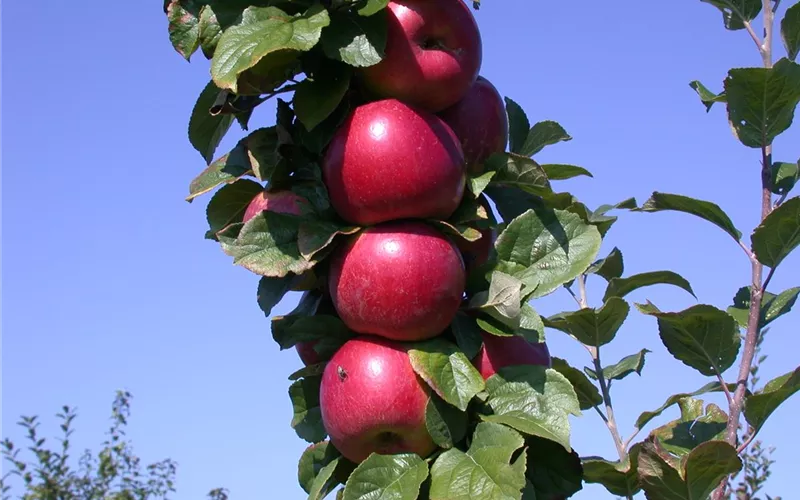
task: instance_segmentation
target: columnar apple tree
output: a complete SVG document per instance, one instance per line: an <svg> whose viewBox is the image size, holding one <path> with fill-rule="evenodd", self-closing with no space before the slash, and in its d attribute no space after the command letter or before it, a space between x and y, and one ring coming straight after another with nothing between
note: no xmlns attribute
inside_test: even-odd
<svg viewBox="0 0 800 500"><path fill-rule="evenodd" d="M800 241L800 198L786 199L798 175L796 164L771 162L771 140L789 127L800 93L800 67L793 62L800 44L800 5L793 6L782 24L789 56L764 68L732 70L720 95L694 83L706 106L727 101L732 126L745 146L763 148L764 215L749 248L728 218L716 204L658 192L639 208L634 198L592 209L554 184L590 172L572 164L540 164L531 158L547 147L573 138L555 121L530 122L524 110L481 75L482 41L474 16L480 4L451 0L165 0L172 46L188 60L199 50L210 62L211 79L201 92L190 118L189 138L208 166L190 182L188 201L213 192L206 208L207 234L237 264L257 275L257 303L269 318L277 349L295 349L304 366L290 376L288 391L295 412L287 421L308 447L298 459L298 485L314 500L338 490L336 498L451 499L551 499L571 497L587 482L600 483L612 493L631 498L643 489L649 498L706 498L740 468L739 415L756 431L780 403L800 388L800 370L768 383L761 393L744 392L753 350L761 328L791 308L800 288L773 295L764 290L776 267ZM620 250L598 259L602 242L622 209L641 211L679 210L717 224L741 245L755 268L771 267L765 283L755 273L752 287L739 290L729 311L702 304L677 312L662 312L653 303L634 304L641 313L655 317L663 343L674 357L713 380L701 389L672 396L662 407L639 417L634 435L623 440L616 425L610 395L611 382L642 371L647 349L603 366L599 348L611 342L632 309L625 297L635 289L658 284L675 285L694 295L691 285L677 273L661 270L626 277ZM620 460L580 456L570 439L570 418L594 409L608 423ZM586 346L593 365L581 371L547 351L545 328L566 333ZM723 11L727 29L746 29L762 9L759 1L708 1ZM543 319L535 309L536 299L564 289L575 297L580 309ZM640 429L677 403L682 417L655 429L642 442L632 442ZM585 285L590 276L608 281L601 307L590 308ZM273 125L251 124L253 109L270 99L278 101ZM272 308L290 291L304 292L296 308L285 316L272 316ZM217 147L236 121L245 133L232 150L218 156ZM723 373L734 364L743 342L740 327L746 330L740 378L727 383ZM730 412L694 398L706 392L725 392ZM765 17L772 16L778 2L764 1ZM704 433L691 430L702 421Z"/></svg>

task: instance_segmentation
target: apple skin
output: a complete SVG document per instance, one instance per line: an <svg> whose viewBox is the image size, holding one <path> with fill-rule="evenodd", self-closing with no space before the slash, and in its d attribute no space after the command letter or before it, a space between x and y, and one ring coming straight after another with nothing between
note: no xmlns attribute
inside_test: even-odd
<svg viewBox="0 0 800 500"><path fill-rule="evenodd" d="M253 198L246 208L243 218L243 222L247 222L259 213L263 211L268 211L293 215L302 215L306 209L307 200L291 191L276 191L272 192L264 190Z"/></svg>
<svg viewBox="0 0 800 500"><path fill-rule="evenodd" d="M399 219L415 218L420 219L431 218L446 220L458 207L464 194L466 177L464 158L458 139L448 125L433 114L394 99L387 99L358 106L348 117L332 139L323 158L322 167L323 179L328 191L332 206L341 218L353 224L366 226Z"/></svg>
<svg viewBox="0 0 800 500"><path fill-rule="evenodd" d="M505 103L501 95L490 81L479 76L462 100L438 114L452 129L460 141L469 173L479 176L485 170L483 164L492 154L504 152L509 141L509 127Z"/></svg>
<svg viewBox="0 0 800 500"><path fill-rule="evenodd" d="M482 61L482 41L478 26L468 6L461 0L392 0L387 5L387 38L384 58L378 64L360 69L360 78L367 90L378 97L390 97L421 106L432 112L438 112L454 104L462 98L478 76Z"/></svg>
<svg viewBox="0 0 800 500"><path fill-rule="evenodd" d="M455 316L464 294L466 275L462 257L454 243L437 230L423 222L406 220L385 223L365 229L335 250L331 258L329 281L329 293L339 316L350 329L358 333L375 335L398 341L416 341L431 338L443 333Z"/></svg>
<svg viewBox="0 0 800 500"><path fill-rule="evenodd" d="M424 458L431 454L437 447L428 432L425 423L425 411L430 395L430 388L414 373L406 348L402 343L371 336L360 336L347 341L329 361L323 373L320 389L320 406L323 423L333 445L350 461L360 463L373 452L382 454L415 453Z"/></svg>
<svg viewBox="0 0 800 500"><path fill-rule="evenodd" d="M299 342L295 345L296 351L299 357L305 366L317 364L323 361L315 350L314 347L318 341Z"/></svg>
<svg viewBox="0 0 800 500"><path fill-rule="evenodd" d="M500 369L508 366L519 365L535 365L551 367L552 363L548 347L545 343L530 343L521 336L505 337L495 335L482 331L481 334L484 344L472 362L486 381Z"/></svg>

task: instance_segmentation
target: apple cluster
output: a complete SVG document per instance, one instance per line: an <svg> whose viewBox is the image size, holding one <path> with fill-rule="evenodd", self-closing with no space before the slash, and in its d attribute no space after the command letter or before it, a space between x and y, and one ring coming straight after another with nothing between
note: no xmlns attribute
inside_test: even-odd
<svg viewBox="0 0 800 500"><path fill-rule="evenodd" d="M332 444L348 459L358 464L372 453L388 454L410 452L426 457L437 448L426 427L425 410L431 396L430 387L415 373L407 353L410 345L445 334L466 297L467 273L488 260L497 233L491 228L482 228L480 240L470 242L449 236L429 221L446 221L457 211L465 194L467 177L482 174L487 157L506 150L509 127L503 99L491 82L479 75L482 57L481 35L472 13L463 0L391 0L387 7L387 41L382 62L360 70L357 84L365 99L342 122L321 157L322 178L337 217L362 229L334 249L329 259L322 308L337 316L356 336L339 347L329 359L322 359L311 341L295 344L306 366L326 361L320 388L320 406L323 424ZM472 362L486 380L501 367L518 364L550 365L550 357L545 344L531 344L521 337L500 337L482 331L483 346ZM249 205L244 216L245 223L263 210L302 216L308 209L308 201L289 190L261 192ZM485 198L479 198L485 209L491 210Z"/></svg>

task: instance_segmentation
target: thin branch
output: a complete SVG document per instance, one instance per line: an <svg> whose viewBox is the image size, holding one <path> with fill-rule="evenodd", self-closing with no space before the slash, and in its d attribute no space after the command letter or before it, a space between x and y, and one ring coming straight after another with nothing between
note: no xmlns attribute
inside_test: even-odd
<svg viewBox="0 0 800 500"><path fill-rule="evenodd" d="M717 372L717 374L716 374L729 405L732 405L734 401L733 397L723 378L721 374Z"/></svg>
<svg viewBox="0 0 800 500"><path fill-rule="evenodd" d="M635 430L630 437L625 440L623 446L626 451L629 447L631 442L637 437L641 430L640 428L636 428Z"/></svg>
<svg viewBox="0 0 800 500"><path fill-rule="evenodd" d="M780 197L775 203L773 207L773 210L777 208L783 204L787 198L789 193L788 191L781 195Z"/></svg>
<svg viewBox="0 0 800 500"><path fill-rule="evenodd" d="M607 424L608 424L608 419L604 413L600 410L599 406L595 406L592 408L594 408L603 421Z"/></svg>
<svg viewBox="0 0 800 500"><path fill-rule="evenodd" d="M775 268L770 268L770 271L769 271L765 280L761 288L762 288L762 292L765 292L775 272Z"/></svg>
<svg viewBox="0 0 800 500"><path fill-rule="evenodd" d="M747 437L743 443L737 448L737 454L741 454L752 442L755 438L756 434L756 432L751 432Z"/></svg>
<svg viewBox="0 0 800 500"><path fill-rule="evenodd" d="M606 424L614 440L614 444L617 449L620 460L624 461L627 454L626 449L623 445L622 439L619 433L614 414L613 408L607 383L603 374L601 360L600 362L599 348L593 347L590 351L592 355L595 370L605 406Z"/></svg>
<svg viewBox="0 0 800 500"><path fill-rule="evenodd" d="M579 289L580 295L580 299L579 304L581 308L588 308L588 302L586 288L586 275L581 275L577 278Z"/></svg>
<svg viewBox="0 0 800 500"><path fill-rule="evenodd" d="M750 260L752 262L756 261L757 260L755 255L752 250L745 245L743 241L739 240L738 239L738 243Z"/></svg>
<svg viewBox="0 0 800 500"><path fill-rule="evenodd" d="M570 287L566 286L565 287L565 288L570 294L578 305L581 306L581 302L577 295L575 293Z"/></svg>
<svg viewBox="0 0 800 500"><path fill-rule="evenodd" d="M763 45L761 40L754 30L750 22L744 19L743 23L747 31L755 43L760 53L763 51Z"/></svg>

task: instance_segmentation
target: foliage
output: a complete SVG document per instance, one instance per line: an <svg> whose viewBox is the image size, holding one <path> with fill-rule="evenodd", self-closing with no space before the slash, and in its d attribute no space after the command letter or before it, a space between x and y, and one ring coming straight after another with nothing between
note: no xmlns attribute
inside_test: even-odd
<svg viewBox="0 0 800 500"><path fill-rule="evenodd" d="M126 437L132 395L126 391L118 391L112 406L111 425L102 444L102 449L94 455L88 448L78 459L78 467L75 468L71 440L74 431L73 424L77 416L76 410L65 405L56 416L60 422L61 437L57 439L59 446L47 447L47 439L42 437L39 432L40 422L38 416L23 416L18 423L25 431L29 445L27 449L20 448L7 438L0 443L3 457L10 468L0 480L0 490L3 500L14 498L25 500L147 500L165 499L175 491L176 462L168 459L144 465L134 451L130 442ZM224 490L213 490L208 497L213 500L228 500ZM33 456L28 459L22 458L26 450ZM15 486L23 489L22 493L14 494Z"/></svg>
<svg viewBox="0 0 800 500"><path fill-rule="evenodd" d="M298 479L310 498L323 498L340 486L343 498L565 498L582 489L581 481L552 479L575 477L578 468L584 482L602 484L610 493L630 498L642 491L650 498L723 498L728 477L752 466L748 477L759 477L764 466L759 455L740 456L750 444L739 436L742 414L752 428L746 439L752 438L778 406L800 388L800 371L791 371L757 391L746 389L761 328L792 310L797 289L771 295L766 290L778 266L800 243L800 198L788 198L797 178L797 163L773 161L772 141L791 126L800 96L800 67L797 62L800 3L789 8L779 27L789 55L773 64L772 47L778 2L702 0L721 11L726 30L747 32L757 44L764 67L730 69L718 94L699 82L690 82L707 110L724 103L732 132L745 147L761 150L762 213L749 243L720 205L676 194L656 192L640 206L634 198L592 209L552 183L590 172L572 165L540 165L533 157L543 149L573 139L561 125L549 119L533 124L519 104L506 97L511 144L485 162L486 174L469 180L471 194L449 221L434 221L464 239L490 224L499 232L490 260L470 273L463 310L442 337L415 345L414 369L436 394L429 412L442 451L425 460L410 455L372 456L357 467L347 462L327 440L318 407L319 365L292 374L293 426L299 437L313 442L300 460ZM334 314L316 311L329 254L362 228L348 226L332 212L319 167L323 151L348 111L364 102L353 75L383 59L386 29L383 0L282 0L260 1L167 0L165 5L173 47L188 60L199 49L210 62L211 82L205 85L191 115L188 138L207 165L190 184L188 201L215 190L207 209L210 238L237 264L259 276L259 304L266 313L290 290L310 291L292 314L272 319L273 334L281 349L317 340L316 352L330 354L351 335ZM661 311L655 303L630 303L625 297L634 290L655 285L677 286L694 296L692 285L676 272L658 269L625 277L622 252L616 248L600 259L599 250L622 209L646 214L673 210L702 219L724 231L741 247L753 271L751 286L737 293L729 310L705 303L677 311ZM651 316L668 353L711 381L698 390L675 394L656 410L641 413L630 436L624 439L615 419L611 388L645 369L647 350L637 350L613 364L600 355L632 313ZM543 340L546 328L569 336L585 346L591 358L582 372L561 359L551 367L509 367L483 383L468 361L476 351L478 331ZM589 409L596 411L609 427L619 458L580 457L570 437L570 419ZM264 212L245 222L241 213L252 197L253 180L273 191L290 190L308 197L312 209L298 216ZM235 120L249 132L251 111L268 99L292 93L291 101L278 98L276 124L250 131L231 151L220 156L215 151ZM564 289L574 297L579 309L542 318L535 309L535 299ZM634 442L643 427L677 404L682 412L679 419L662 423L641 440ZM604 279L608 285L597 307L592 307L585 288L587 279ZM726 410L697 398L711 391L725 394ZM497 224L474 200L487 197L499 215ZM760 15L764 19L765 37L758 37L751 24ZM534 441L554 451L544 457L532 450Z"/></svg>

